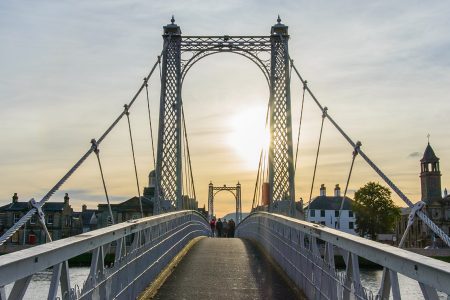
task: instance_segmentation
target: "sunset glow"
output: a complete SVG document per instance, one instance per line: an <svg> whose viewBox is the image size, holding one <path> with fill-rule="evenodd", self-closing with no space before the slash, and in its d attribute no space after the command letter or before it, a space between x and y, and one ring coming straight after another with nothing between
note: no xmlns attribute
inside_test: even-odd
<svg viewBox="0 0 450 300"><path fill-rule="evenodd" d="M227 137L227 142L231 149L241 158L244 168L256 170L258 166L259 158L262 147L268 148L269 140L269 131L265 127L265 120L266 110L262 107L256 107L244 110L230 118L230 131Z"/></svg>

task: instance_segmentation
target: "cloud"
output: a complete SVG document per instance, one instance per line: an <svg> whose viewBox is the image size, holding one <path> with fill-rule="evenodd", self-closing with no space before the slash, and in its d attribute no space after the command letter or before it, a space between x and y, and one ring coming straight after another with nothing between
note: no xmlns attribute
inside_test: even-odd
<svg viewBox="0 0 450 300"><path fill-rule="evenodd" d="M106 199L104 194L99 194L92 191L88 189L68 189L63 191L64 193L68 193L69 196L71 200L82 201L92 202L99 203L106 203ZM111 202L121 202L126 200L132 197L133 196L119 195L108 195ZM59 201L60 197L62 200L62 197L58 195L56 195L52 201ZM57 192L60 193L62 192Z"/></svg>
<svg viewBox="0 0 450 300"><path fill-rule="evenodd" d="M419 157L420 157L421 154L418 152L413 152L409 154L408 157L414 158Z"/></svg>

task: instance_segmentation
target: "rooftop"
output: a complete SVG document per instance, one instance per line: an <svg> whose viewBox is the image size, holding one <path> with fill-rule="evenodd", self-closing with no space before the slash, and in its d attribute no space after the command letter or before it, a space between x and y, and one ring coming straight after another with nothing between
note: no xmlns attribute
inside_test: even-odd
<svg viewBox="0 0 450 300"><path fill-rule="evenodd" d="M312 200L310 204L306 209L332 210L339 210L341 206L341 204L343 197L341 196L317 196ZM343 206L343 210L352 210L352 208L353 200L347 197L346 196L344 202Z"/></svg>

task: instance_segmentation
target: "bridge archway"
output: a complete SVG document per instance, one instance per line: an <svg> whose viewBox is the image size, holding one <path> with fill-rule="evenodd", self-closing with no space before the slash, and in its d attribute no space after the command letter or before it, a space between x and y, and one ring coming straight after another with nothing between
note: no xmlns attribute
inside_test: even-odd
<svg viewBox="0 0 450 300"><path fill-rule="evenodd" d="M241 193L241 184L238 182L235 187L230 187L225 185L221 186L214 186L211 181L208 187L208 219L211 220L214 216L214 201L215 195L220 192L225 191L230 193L234 196L236 203L236 225L242 221L242 216Z"/></svg>
<svg viewBox="0 0 450 300"><path fill-rule="evenodd" d="M162 206L173 210L182 209L182 168L183 160L181 156L182 122L182 100L181 91L184 78L193 65L203 58L217 53L228 52L239 54L253 61L263 73L269 86L270 91L269 106L270 142L268 154L269 186L269 211L287 214L292 214L295 193L294 186L294 175L289 68L290 63L288 49L288 27L278 18L277 23L271 29L270 36L182 36L180 28L172 17L171 23L164 27L164 48L162 57L160 110L156 175L156 195L155 212L160 213ZM263 59L262 53L270 54L270 59ZM288 205L278 205L282 202L288 202Z"/></svg>

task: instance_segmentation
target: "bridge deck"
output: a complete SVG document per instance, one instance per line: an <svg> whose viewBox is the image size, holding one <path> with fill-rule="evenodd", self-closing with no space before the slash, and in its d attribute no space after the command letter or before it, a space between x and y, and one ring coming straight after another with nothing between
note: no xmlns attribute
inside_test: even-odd
<svg viewBox="0 0 450 300"><path fill-rule="evenodd" d="M195 244L182 260L159 290L157 294L153 299L256 299L299 299L299 293L292 289L274 267L254 245L248 241L235 238L226 239L212 238L204 238Z"/></svg>

